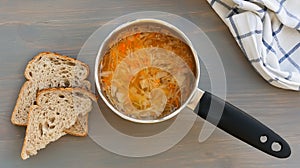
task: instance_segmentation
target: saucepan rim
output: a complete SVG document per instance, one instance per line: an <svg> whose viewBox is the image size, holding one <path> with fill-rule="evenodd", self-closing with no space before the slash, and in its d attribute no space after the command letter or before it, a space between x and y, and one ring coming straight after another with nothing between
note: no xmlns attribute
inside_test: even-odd
<svg viewBox="0 0 300 168"><path fill-rule="evenodd" d="M185 33L175 26L165 21L160 19L148 18L144 18L142 19L136 19L132 21L127 22L120 25L109 33L101 44L100 48L99 48L95 62L95 71L94 75L97 90L101 98L108 107L116 114L122 118L136 123L157 123L165 121L170 119L174 117L178 114L185 108L187 107L190 102L191 102L198 87L198 83L200 78L200 66L198 56L196 51L192 43ZM102 91L101 86L98 75L101 58L104 56L105 48L111 40L111 38L122 30L125 29L130 26L137 24L142 24L140 23L145 23L149 24L153 23L159 25L176 33L190 48L192 52L194 59L196 70L195 74L195 78L192 91L184 103L182 103L180 107L176 110L168 115L161 118L155 119L148 119L146 120L133 118L124 114L114 107L104 94Z"/></svg>

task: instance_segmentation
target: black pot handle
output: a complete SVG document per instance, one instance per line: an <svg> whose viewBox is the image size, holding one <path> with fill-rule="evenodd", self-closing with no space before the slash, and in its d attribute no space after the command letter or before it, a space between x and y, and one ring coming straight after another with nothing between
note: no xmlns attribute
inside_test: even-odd
<svg viewBox="0 0 300 168"><path fill-rule="evenodd" d="M198 115L209 122L215 125L226 132L239 139L260 150L266 153L279 158L286 158L290 156L291 150L287 142L277 134L269 128L254 118L249 115L238 108L216 96L208 92L204 92L204 93L199 102L199 108ZM224 110L220 118L213 116L215 110ZM208 117L208 115L211 116L213 117ZM212 107L209 106L212 104Z"/></svg>

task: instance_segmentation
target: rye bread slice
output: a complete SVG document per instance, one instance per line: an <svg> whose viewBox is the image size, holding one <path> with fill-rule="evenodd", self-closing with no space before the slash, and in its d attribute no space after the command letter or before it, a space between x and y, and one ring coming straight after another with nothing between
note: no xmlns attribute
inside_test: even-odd
<svg viewBox="0 0 300 168"><path fill-rule="evenodd" d="M28 117L28 123L25 137L23 145L21 154L21 158L24 160L28 158L33 155L37 154L38 150L45 148L47 144L55 141L66 134L65 130L70 128L75 124L77 119L79 115L85 116L91 111L92 107L92 101L96 101L96 96L86 90L78 88L50 88L38 92L37 99L37 105L31 105Z"/></svg>
<svg viewBox="0 0 300 168"><path fill-rule="evenodd" d="M21 89L14 109L12 114L11 121L13 124L21 126L27 126L29 107L36 104L36 95L39 90L50 88L63 87L75 87L84 88L90 90L91 86L90 81L84 80L88 77L89 71L88 66L82 62L69 57L50 52L42 52L33 58L27 65L25 70L24 75L27 80L23 85ZM66 130L66 133L79 136L83 136L87 135L88 125L88 115L84 116L80 116L74 127ZM76 125L78 124L84 124L82 125Z"/></svg>

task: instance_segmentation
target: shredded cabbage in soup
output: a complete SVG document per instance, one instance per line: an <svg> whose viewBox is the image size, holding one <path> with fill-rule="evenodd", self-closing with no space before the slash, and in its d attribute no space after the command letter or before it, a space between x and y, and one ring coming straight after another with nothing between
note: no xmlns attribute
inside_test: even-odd
<svg viewBox="0 0 300 168"><path fill-rule="evenodd" d="M125 37L110 47L102 59L99 71L99 76L101 87L107 98L116 109L128 116L139 119L157 119L168 115L178 109L182 103L186 101L193 88L195 77L195 64L191 50L186 44L179 39L169 35L157 32L141 32Z"/></svg>

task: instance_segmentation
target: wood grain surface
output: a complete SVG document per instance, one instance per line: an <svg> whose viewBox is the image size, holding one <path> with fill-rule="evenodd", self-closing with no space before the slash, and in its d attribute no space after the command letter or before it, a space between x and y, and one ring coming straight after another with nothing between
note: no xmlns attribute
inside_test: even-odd
<svg viewBox="0 0 300 168"><path fill-rule="evenodd" d="M280 168L284 167L293 168L300 167L300 131L299 127L300 113L300 93L275 88L264 81L252 67L244 56L225 25L214 12L205 0L88 0L84 1L74 0L50 0L40 1L30 0L26 1L18 0L11 1L7 0L0 0L0 7L0 96L0 168L36 168L41 167L48 168L61 167L84 168L123 167L194 167L227 168ZM220 54L224 66L227 83L227 100L244 110L270 127L288 141L292 149L292 156L287 159L278 159L267 155L255 149L219 130L215 130L208 140L202 143L198 142L199 133L203 124L203 119L198 119L185 137L177 144L169 150L154 156L138 158L126 157L112 153L99 146L89 137L64 136L56 142L49 145L37 155L25 161L21 161L20 154L25 131L24 127L13 126L10 122L10 117L20 88L24 81L23 72L27 62L36 54L41 51L52 51L76 57L81 47L91 34L102 25L115 18L130 12L145 11L163 11L178 15L190 20L202 29L214 44ZM105 113L108 120L122 132L138 136L147 135L143 131L147 129L147 133L154 134L167 127L173 120L153 126L141 126L137 124L128 123L111 113ZM204 68L201 84L202 89L209 89L209 78Z"/></svg>

